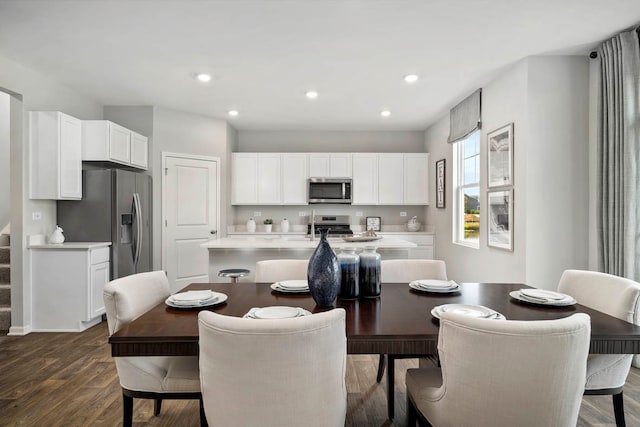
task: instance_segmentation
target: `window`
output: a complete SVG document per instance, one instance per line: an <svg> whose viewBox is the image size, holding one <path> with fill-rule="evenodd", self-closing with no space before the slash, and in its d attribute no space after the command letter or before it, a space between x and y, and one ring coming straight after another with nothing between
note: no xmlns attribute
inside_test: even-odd
<svg viewBox="0 0 640 427"><path fill-rule="evenodd" d="M456 142L453 147L454 155L454 179L453 240L456 243L479 248L480 222L480 131L477 130L465 138Z"/></svg>

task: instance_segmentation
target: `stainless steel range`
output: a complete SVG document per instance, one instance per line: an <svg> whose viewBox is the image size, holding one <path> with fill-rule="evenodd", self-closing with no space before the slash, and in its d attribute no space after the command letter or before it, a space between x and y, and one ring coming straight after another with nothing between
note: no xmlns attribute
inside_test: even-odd
<svg viewBox="0 0 640 427"><path fill-rule="evenodd" d="M315 236L320 236L320 229L329 229L328 236L331 237L345 237L352 236L353 232L350 227L349 215L316 215L310 217L307 230L307 236L311 236L312 222L314 219Z"/></svg>

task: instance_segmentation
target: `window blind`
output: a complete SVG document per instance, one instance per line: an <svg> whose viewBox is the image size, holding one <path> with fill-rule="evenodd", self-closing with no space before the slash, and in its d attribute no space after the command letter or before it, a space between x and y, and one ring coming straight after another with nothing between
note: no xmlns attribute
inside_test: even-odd
<svg viewBox="0 0 640 427"><path fill-rule="evenodd" d="M448 140L450 144L464 138L476 130L481 128L481 89L478 89L450 110L450 134Z"/></svg>

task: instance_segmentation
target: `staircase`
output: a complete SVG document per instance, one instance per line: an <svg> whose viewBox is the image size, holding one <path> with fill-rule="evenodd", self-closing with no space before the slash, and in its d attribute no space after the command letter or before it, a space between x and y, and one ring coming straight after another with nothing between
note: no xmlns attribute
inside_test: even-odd
<svg viewBox="0 0 640 427"><path fill-rule="evenodd" d="M11 316L10 279L10 252L9 235L0 235L0 335L6 335L10 327Z"/></svg>

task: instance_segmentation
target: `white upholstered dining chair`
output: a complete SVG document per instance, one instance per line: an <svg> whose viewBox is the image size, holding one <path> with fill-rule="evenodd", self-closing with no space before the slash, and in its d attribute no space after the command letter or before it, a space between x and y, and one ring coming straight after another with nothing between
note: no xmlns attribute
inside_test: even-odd
<svg viewBox="0 0 640 427"><path fill-rule="evenodd" d="M266 282L273 282L287 280L306 280L307 276L308 260L288 259L278 259L274 260L268 260L258 261L256 264L256 270L255 281L259 283Z"/></svg>
<svg viewBox="0 0 640 427"><path fill-rule="evenodd" d="M123 395L123 426L131 426L133 414L133 398L154 399L154 415L160 415L162 399L196 399L200 401L200 421L203 426L207 425L202 404L197 357L180 356L182 357L114 357ZM103 294L109 331L110 336L170 296L170 286L164 271L155 271L136 274L114 280L105 285Z"/></svg>
<svg viewBox="0 0 640 427"><path fill-rule="evenodd" d="M590 320L588 315L580 313L562 319L542 321L503 321L474 318L460 314L444 313L441 318L438 345L441 368L409 369L406 376L408 426L415 427L417 418L438 427L488 427L503 426L536 427L541 426L576 427L586 373L586 366L590 340Z"/></svg>
<svg viewBox="0 0 640 427"><path fill-rule="evenodd" d="M207 311L199 312L200 373L205 412L211 424L217 426L261 426L265 427L310 426L343 426L346 418L347 396L345 380L346 364L346 346L345 313L344 309L334 309L326 312L290 319L265 320L230 317Z"/></svg>
<svg viewBox="0 0 640 427"><path fill-rule="evenodd" d="M621 319L631 323L640 324L640 284L632 280L604 273L580 270L566 270L561 277L558 286L558 291L572 296L580 304ZM629 372L633 356L629 355L609 354L593 354L588 357L587 368L587 374L584 394L591 395L612 395L615 420L618 427L625 426L623 398L623 387Z"/></svg>

